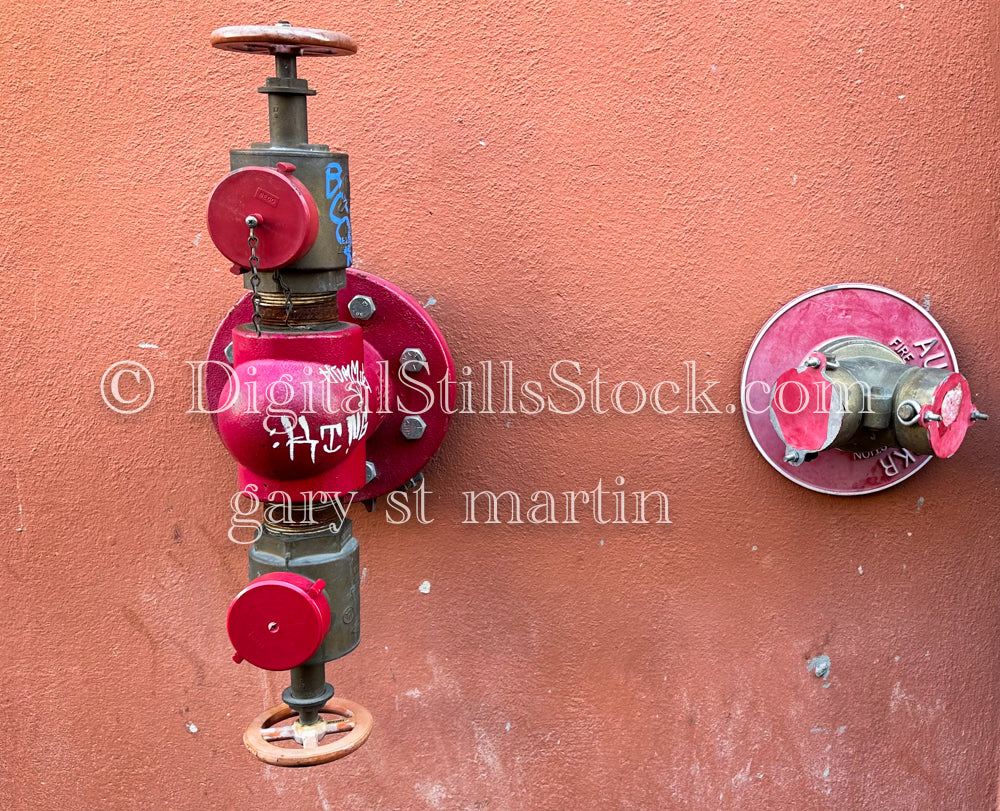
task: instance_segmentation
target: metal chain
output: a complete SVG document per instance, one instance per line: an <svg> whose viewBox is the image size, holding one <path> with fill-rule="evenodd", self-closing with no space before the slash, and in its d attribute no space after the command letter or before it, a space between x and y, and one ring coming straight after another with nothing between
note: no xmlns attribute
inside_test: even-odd
<svg viewBox="0 0 1000 811"><path fill-rule="evenodd" d="M260 311L261 297L258 289L260 281L258 270L260 260L256 251L260 239L256 236L255 229L259 224L258 219L251 214L245 221L249 229L248 246L250 250L249 265L251 276L251 282L253 313L252 320L257 336L261 336L261 315Z"/></svg>
<svg viewBox="0 0 1000 811"><path fill-rule="evenodd" d="M292 292L290 288L282 277L279 269L275 269L272 274L273 281L279 286L285 297L285 324L288 325L293 308Z"/></svg>

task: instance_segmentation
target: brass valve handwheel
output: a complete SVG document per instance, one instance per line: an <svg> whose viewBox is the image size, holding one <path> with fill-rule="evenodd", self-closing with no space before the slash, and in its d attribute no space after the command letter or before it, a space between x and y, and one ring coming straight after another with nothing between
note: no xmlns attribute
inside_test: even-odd
<svg viewBox="0 0 1000 811"><path fill-rule="evenodd" d="M279 24L275 26L230 26L217 29L211 33L211 45L222 50L260 54L299 56L340 56L356 54L357 45L348 35L337 32Z"/></svg>
<svg viewBox="0 0 1000 811"><path fill-rule="evenodd" d="M371 733L373 722L372 716L364 707L349 700L333 698L319 712L341 716L334 720L320 719L316 724L302 725L297 722L279 726L274 726L297 715L296 711L283 704L273 707L257 716L250 724L244 736L245 746L260 760L271 765L292 767L318 765L346 756L360 747ZM294 741L295 747L277 746L278 741ZM323 744L324 738L333 740L329 743Z"/></svg>

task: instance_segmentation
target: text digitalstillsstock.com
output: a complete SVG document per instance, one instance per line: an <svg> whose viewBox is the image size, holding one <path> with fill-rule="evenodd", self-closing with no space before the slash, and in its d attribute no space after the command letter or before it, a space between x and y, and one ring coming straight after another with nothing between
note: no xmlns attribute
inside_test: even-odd
<svg viewBox="0 0 1000 811"><path fill-rule="evenodd" d="M694 360L682 362L684 383L663 379L651 385L629 379L611 383L599 367L586 372L579 362L562 359L550 364L545 380L516 378L514 361L479 361L475 368L463 365L456 379L447 374L436 377L427 366L416 372L401 365L394 376L387 360L376 363L377 395L372 395L364 373L349 372L347 380L341 367L320 365L315 380L255 380L253 364L239 370L226 363L214 360L184 361L191 371L191 406L186 413L213 414L229 410L240 401L240 407L254 413L264 413L269 408L284 408L294 397L303 399L313 408L331 410L335 404L342 410L387 414L395 410L416 416L437 408L449 414L514 415L534 416L545 412L560 415L577 415L581 413L635 415L647 409L662 415L736 413L733 403L719 409L709 393L718 380L703 380ZM136 414L151 405L156 384L148 367L128 359L110 365L100 380L100 393L107 407L121 414ZM206 377L210 368L224 374L229 383L229 402L210 403ZM330 401L331 389L341 382L356 391L356 401L336 404ZM395 382L411 396L390 403L391 382ZM761 382L764 395L771 393L768 384Z"/></svg>
<svg viewBox="0 0 1000 811"><path fill-rule="evenodd" d="M317 455L342 450L345 446L329 447L335 435L351 445L366 433L351 420L366 414L423 414L436 407L449 414L534 415L546 412L568 416L582 413L634 415L648 408L659 414L722 414L708 394L718 381L699 381L696 361L683 362L685 386L665 379L650 387L628 380L611 385L597 368L588 376L577 361L559 360L549 366L546 384L539 380L516 381L513 361L485 361L460 369L464 379L453 380L447 375L429 386L429 367L417 374L401 365L396 375L401 387L421 397L388 403L389 364L380 362L375 387L360 367L318 365L312 380L294 380L284 374L275 380L255 380L252 366L241 379L237 369L217 361L188 361L192 376L192 401L187 413L218 414L237 405L242 413L261 414L261 426L275 441L273 447L285 446L292 462L298 448L315 463ZM463 490L464 509L461 524L510 524L561 525L588 522L599 524L670 524L667 494L660 490L625 490L625 476L617 475L611 487L601 477L594 486L554 492L543 488L523 493L512 490ZM340 530L358 493L308 493L304 505L300 493L294 504L286 492L270 492L262 502L253 484L231 498L232 516L229 537L234 543L252 543L259 535L263 523L291 523ZM108 407L121 414L137 414L150 404L154 389L153 375L142 364L123 360L108 368L101 380L101 394ZM390 491L385 497L385 519L390 524L428 523L427 496L432 494L423 480L414 489ZM228 402L209 403L205 371L212 366L225 374L230 394ZM346 428L330 424L311 428L306 416L324 412L346 420ZM322 522L312 517L320 512L325 516ZM736 406L727 406L725 412L733 413Z"/></svg>
<svg viewBox="0 0 1000 811"><path fill-rule="evenodd" d="M293 381L287 374L269 382L253 379L254 367L250 364L243 374L220 360L185 361L191 372L191 406L186 413L218 414L239 405L241 411L277 416L296 398L305 405L300 413L333 412L388 414L395 412L418 416L436 408L448 414L533 416L545 413L570 416L582 414L634 416L648 410L660 415L735 414L737 406L731 403L719 408L709 393L720 381L703 379L694 360L684 361L684 385L665 379L651 385L629 379L612 384L598 367L588 374L577 361L559 360L549 365L547 383L537 379L517 380L513 361L479 361L477 367L463 366L458 380L446 374L435 381L425 361L422 372L414 372L401 365L394 377L399 384L395 403L390 402L392 388L388 360L377 363L375 395L367 373L359 368L318 365L316 379ZM863 380L850 385L828 381L813 384L824 388L811 398L805 384L791 379L776 385L763 380L744 381L743 408L748 414L763 415L775 401L784 412L797 413L810 405L827 414L828 388L836 389L839 401L845 401L851 387L860 386L865 404L871 397ZM112 411L127 415L141 412L151 404L156 386L149 368L133 360L118 361L107 368L100 381L101 398ZM208 368L222 372L228 381L229 401L210 404L206 378ZM345 385L352 395L336 402L330 390L339 383ZM403 390L414 394L401 400L399 395Z"/></svg>

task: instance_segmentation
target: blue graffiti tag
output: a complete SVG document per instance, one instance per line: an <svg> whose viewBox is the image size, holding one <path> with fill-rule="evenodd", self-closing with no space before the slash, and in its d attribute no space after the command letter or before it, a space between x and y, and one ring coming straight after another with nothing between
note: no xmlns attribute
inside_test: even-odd
<svg viewBox="0 0 1000 811"><path fill-rule="evenodd" d="M349 205L343 190L343 168L338 162L330 162L326 168L326 198L331 201L329 209L329 217L336 227L335 233L338 242L344 249L347 265L352 265L352 237L350 220ZM337 211L342 211L344 215L338 215Z"/></svg>

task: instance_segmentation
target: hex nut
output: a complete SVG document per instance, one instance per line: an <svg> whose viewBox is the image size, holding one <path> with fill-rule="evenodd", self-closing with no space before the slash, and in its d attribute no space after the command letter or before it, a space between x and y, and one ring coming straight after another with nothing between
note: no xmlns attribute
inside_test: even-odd
<svg viewBox="0 0 1000 811"><path fill-rule="evenodd" d="M804 455L800 450L789 448L784 456L784 462L797 466L801 464L804 460Z"/></svg>
<svg viewBox="0 0 1000 811"><path fill-rule="evenodd" d="M352 317L360 321L367 321L373 316L376 310L375 304L372 298L366 295L356 295L350 301L348 307L349 312Z"/></svg>
<svg viewBox="0 0 1000 811"><path fill-rule="evenodd" d="M225 347L224 354L230 365L232 365L234 361L234 356L233 343L231 342Z"/></svg>
<svg viewBox="0 0 1000 811"><path fill-rule="evenodd" d="M401 423L400 430L404 438L411 441L420 439L423 435L426 429L426 423L420 416L414 415L409 415L404 417Z"/></svg>
<svg viewBox="0 0 1000 811"><path fill-rule="evenodd" d="M366 474L365 483L366 485L375 479L377 475L377 470L373 462L369 461L366 461L366 467L365 465Z"/></svg>
<svg viewBox="0 0 1000 811"><path fill-rule="evenodd" d="M402 368L411 375L427 368L427 361L425 356L421 349L417 348L406 348L400 356L400 363Z"/></svg>

